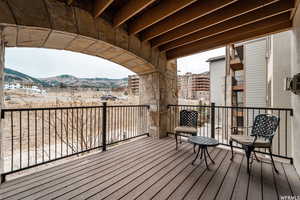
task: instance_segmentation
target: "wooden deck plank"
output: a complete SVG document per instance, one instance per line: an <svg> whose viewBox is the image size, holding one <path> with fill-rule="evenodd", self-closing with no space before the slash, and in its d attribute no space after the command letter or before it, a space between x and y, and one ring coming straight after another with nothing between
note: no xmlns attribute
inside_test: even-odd
<svg viewBox="0 0 300 200"><path fill-rule="evenodd" d="M120 161L118 161L119 158L115 159L119 162L112 162L111 165L106 166L101 164L101 160L99 161L98 165L94 165L90 168L86 168L84 164L85 169L77 171L76 173L68 173L68 176L63 174L62 178L56 179L50 179L52 180L47 179L41 183L37 182L38 186L36 187L30 187L29 189L23 190L26 188L21 188L22 192L17 192L19 193L16 197L25 198L23 197L28 197L28 199L32 199L36 196L42 196L48 193L51 193L56 190L56 194L60 192L57 191L60 190L63 185L68 186L69 185L76 186L72 183L81 184L90 179L95 178L95 175L99 176L100 174L105 175L114 172L114 170L121 168L122 166L126 166L126 167L135 163L134 161L138 162L139 159L144 159L150 157L144 157L147 155L151 155L156 153L156 149L153 145L146 148L142 148L142 150L138 150L134 153L129 155L129 157L125 157ZM162 147L167 144L171 144L171 141L166 143L162 142L157 143L157 146ZM8 195L6 193L3 198L4 198Z"/></svg>
<svg viewBox="0 0 300 200"><path fill-rule="evenodd" d="M112 148L109 148L109 150L105 152L100 152L92 154L79 157L77 159L73 160L69 160L68 162L59 164L57 165L51 166L51 168L46 169L15 179L10 180L0 185L0 188L7 188L11 186L13 186L13 187L18 184L27 181L36 181L35 179L41 178L45 179L44 175L48 175L52 173L56 173L60 171L68 170L68 167L74 167L79 165L86 160L100 159L104 158L108 158L112 155L117 155L125 151L127 152L131 150L136 144L136 147L141 147L144 145L152 143L153 144L156 142L151 139L152 138L146 137L145 138L141 138L132 142L119 145Z"/></svg>
<svg viewBox="0 0 300 200"><path fill-rule="evenodd" d="M69 165L69 163L63 164L62 164L59 168L53 167L57 169L54 171L51 169L44 170L42 173L38 172L39 176L35 176L34 175L32 179L27 180L27 175L25 181L22 176L21 178L22 182L17 182L11 181L15 183L14 184L10 184L8 185L5 183L1 185L1 190L0 195L7 192L11 191L16 192L16 189L20 189L25 190L25 187L29 185L31 187L33 187L36 182L40 184L43 183L38 181L49 181L55 177L56 179L59 175L63 176L67 175L66 173L74 172L75 171L71 171L76 169L76 171L80 170L82 167L85 168L89 167L89 165L92 165L97 164L101 162L101 164L105 165L111 162L116 159L127 156L127 155L131 155L136 151L143 149L146 147L152 147L155 142L146 144L142 142L142 144L143 145L124 149L124 153L120 152L112 152L117 154L108 154L107 156L106 152L98 154L103 154L106 156L92 157L88 158L84 158L78 163L74 163L73 165ZM112 160L111 156L114 155L113 159ZM88 165L83 165L83 164L87 164ZM9 182L6 183L10 183L10 180Z"/></svg>
<svg viewBox="0 0 300 200"><path fill-rule="evenodd" d="M138 199L142 200L143 199L147 199L154 198L154 196L158 193L167 185L178 176L184 172L182 171L186 171L188 167L189 169L193 168L196 168L201 166L205 163L202 163L199 165L192 166L191 163L194 158L195 157L191 157L185 164L176 168L161 179L160 179L152 185L144 192L136 199ZM217 150L212 152L212 154L213 156L219 152L218 148Z"/></svg>
<svg viewBox="0 0 300 200"><path fill-rule="evenodd" d="M149 194L153 194L155 192L153 191L158 191L162 186L166 184L174 177L189 165L191 164L192 159L194 159L195 154L190 154L190 156L182 162L177 165L178 166L173 167L169 167L159 173L156 174L142 184L140 185L132 191L131 191L120 199L134 199L138 198L142 199L146 198L150 198Z"/></svg>
<svg viewBox="0 0 300 200"><path fill-rule="evenodd" d="M225 177L225 179L222 184L216 197L216 200L230 199L237 180L238 175L240 170L242 161L244 157L244 155L236 153L234 159L231 164L231 166L228 172Z"/></svg>
<svg viewBox="0 0 300 200"><path fill-rule="evenodd" d="M247 199L275 199L283 195L299 195L300 189L300 179L295 169L292 165L275 162L280 172L277 176L273 171L271 165L254 161L251 167L251 176L247 174L246 160L244 154L236 154L234 162L229 159L231 155L229 151L221 148L213 148L211 154L215 161L215 165L210 164L210 170L206 169L204 162L193 167L191 163L194 158L193 146L189 144L182 145L179 151L175 151L175 141L171 138L156 140L146 138L122 145L119 150L97 153L91 156L83 157L73 162L64 163L59 166L35 173L31 181L28 176L14 180L0 186L1 199L51 199L55 198L62 199L114 199L141 199L186 199L190 200L197 199Z"/></svg>
<svg viewBox="0 0 300 200"><path fill-rule="evenodd" d="M164 143L154 146L153 146L151 150L147 149L143 150L143 153L138 155L134 155L129 159L125 158L121 163L117 162L113 163L113 167L108 167L104 170L100 169L97 169L88 173L81 173L80 176L74 176L67 181L61 184L57 184L51 187L48 187L46 190L44 189L37 194L33 194L27 197L30 199L34 196L40 198L44 197L51 198L57 197L62 199L66 199L62 196L75 196L84 192L91 189L99 184L104 185L107 181L111 181L113 177L119 176L123 176L127 172L134 169L134 167L140 166L144 161L150 162L158 156L164 155L164 152L159 152L158 149L167 151L171 147L168 147L172 144L171 140L166 143ZM41 190L41 188L38 189Z"/></svg>
<svg viewBox="0 0 300 200"><path fill-rule="evenodd" d="M265 200L274 199L278 199L277 192L277 190L275 184L273 173L273 168L271 164L269 163L262 162L262 187L263 199Z"/></svg>
<svg viewBox="0 0 300 200"><path fill-rule="evenodd" d="M275 183L278 193L279 198L285 196L292 196L293 194L290 187L284 171L283 167L281 163L277 163L279 164L276 164L276 167L279 172L278 174L273 170L274 177L275 181Z"/></svg>
<svg viewBox="0 0 300 200"><path fill-rule="evenodd" d="M252 165L251 166L251 173L249 182L248 193L248 200L261 200L262 198L262 181L261 183L262 175L262 164L261 162L253 161ZM246 159L246 158L247 157L243 158Z"/></svg>
<svg viewBox="0 0 300 200"><path fill-rule="evenodd" d="M169 199L174 199L172 200L179 199L183 199L184 196L199 179L204 173L206 169L206 165L202 162L183 182L179 185L178 186L170 196ZM213 149L215 150L211 153L210 154L213 160L215 159L219 151L216 151L216 149ZM212 150L211 148L210 150Z"/></svg>
<svg viewBox="0 0 300 200"><path fill-rule="evenodd" d="M220 188L228 171L230 167L232 162L230 161L231 156L228 152L227 155L225 159L223 160L222 165L216 172L212 178L204 191L201 195L199 199L206 200L211 199L215 199Z"/></svg>
<svg viewBox="0 0 300 200"><path fill-rule="evenodd" d="M221 165L223 161L228 153L227 151L221 151L215 160L215 164L210 166L210 169L205 171L205 172L200 178L193 186L188 192L185 196L184 199L188 200L191 199L196 199L200 198L201 194L202 194L206 187L209 182Z"/></svg>
<svg viewBox="0 0 300 200"><path fill-rule="evenodd" d="M170 161L168 164L164 162L170 160L170 158L173 158L179 153L174 150L172 155L170 156L167 155L165 160L161 162L159 162L151 168L151 165L156 164L154 163L150 163L152 164L148 166L136 172L130 178L130 176L118 182L111 187L103 191L98 193L91 198L92 199L101 199L104 197L106 197L112 193L112 192L120 190L123 186L130 184L132 182L138 182L137 179L141 176L145 174L151 174L147 176L149 176L155 174L161 167L162 166L166 166L170 164ZM191 148L187 149L185 149L185 153L186 157L190 157L192 154ZM193 145L187 145L191 147ZM182 156L182 157L186 158L183 156ZM150 166L150 170L149 168Z"/></svg>
<svg viewBox="0 0 300 200"><path fill-rule="evenodd" d="M165 164L161 163L162 166L157 169L153 169L149 171L133 181L114 192L108 196L104 196L104 199L119 199L123 197L127 198L128 199L134 199L137 197L152 184L157 179L162 177L172 170L177 166L183 163L186 163L189 158L193 156L191 148L190 144L185 146L190 148L180 148L173 157L170 157L171 161L171 162Z"/></svg>
<svg viewBox="0 0 300 200"><path fill-rule="evenodd" d="M247 172L247 160L246 158L242 160L242 162L238 177L237 181L235 185L235 187L233 191L231 199L236 200L242 200L247 198L248 184L249 180L249 176Z"/></svg>
<svg viewBox="0 0 300 200"><path fill-rule="evenodd" d="M289 183L289 185L292 191L294 196L300 196L300 178L296 171L296 170L293 165L287 164L282 164L284 168L285 174L286 172L287 179Z"/></svg>
<svg viewBox="0 0 300 200"><path fill-rule="evenodd" d="M79 192L76 190L75 196L71 196L72 199L79 199L79 200L84 198L93 196L100 192L105 190L106 189L110 189L114 190L113 187L116 183L123 181L125 178L127 182L128 180L136 178L139 175L157 165L165 160L174 153L175 150L169 146L165 148L161 148L157 149L157 153L153 155L134 165L133 166L117 176L115 176L111 178L103 184L99 184L99 180L88 184L88 190L83 191L79 191ZM69 192L67 195L62 196L57 199L63 199L70 198Z"/></svg>

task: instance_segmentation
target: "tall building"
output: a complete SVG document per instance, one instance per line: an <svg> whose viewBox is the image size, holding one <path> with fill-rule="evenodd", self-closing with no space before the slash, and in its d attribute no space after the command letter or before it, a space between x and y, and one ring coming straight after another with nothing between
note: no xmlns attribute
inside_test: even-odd
<svg viewBox="0 0 300 200"><path fill-rule="evenodd" d="M129 94L137 96L138 94L139 96L139 77L136 75L129 75L128 78L128 90Z"/></svg>
<svg viewBox="0 0 300 200"><path fill-rule="evenodd" d="M208 101L209 99L209 73L207 72L199 74L193 74L189 72L183 75L179 75L178 78L178 94L179 98L188 99L199 100Z"/></svg>

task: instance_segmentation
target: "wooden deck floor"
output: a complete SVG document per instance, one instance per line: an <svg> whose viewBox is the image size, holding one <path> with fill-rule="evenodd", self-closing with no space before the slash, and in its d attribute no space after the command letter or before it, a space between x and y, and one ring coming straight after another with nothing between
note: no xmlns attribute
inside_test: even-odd
<svg viewBox="0 0 300 200"><path fill-rule="evenodd" d="M242 154L236 154L234 162L230 162L230 152L220 148L209 149L216 163L210 165L210 170L207 170L204 163L198 160L196 166L190 165L195 155L190 144L182 144L179 151L175 152L175 142L171 137L159 140L153 140L149 138L143 138L127 144L122 145L106 152L95 154L42 171L4 183L0 187L0 199L90 199L126 199L130 200L135 199L223 199L278 199L282 195L300 195L300 180L292 165L277 162L276 164L281 174L274 173L270 164L255 161L252 166L252 176L247 176L245 158Z"/></svg>

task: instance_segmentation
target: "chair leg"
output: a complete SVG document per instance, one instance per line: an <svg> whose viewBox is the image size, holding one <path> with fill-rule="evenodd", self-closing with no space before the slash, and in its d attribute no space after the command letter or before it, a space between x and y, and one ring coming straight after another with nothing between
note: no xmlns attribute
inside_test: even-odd
<svg viewBox="0 0 300 200"><path fill-rule="evenodd" d="M272 154L272 149L270 146L269 150L269 154L271 158L272 164L274 169L277 174L279 173L275 165L275 164Z"/></svg>
<svg viewBox="0 0 300 200"><path fill-rule="evenodd" d="M231 155L231 160L232 162L234 158L233 145L233 141L231 139L229 142L230 144L232 156Z"/></svg>
<svg viewBox="0 0 300 200"><path fill-rule="evenodd" d="M249 175L250 173L250 161L251 153L254 149L253 146L246 145L242 148L244 148L247 160L247 171Z"/></svg>
<svg viewBox="0 0 300 200"><path fill-rule="evenodd" d="M254 153L255 159L259 162L260 162L260 158L259 160L255 151L252 153Z"/></svg>
<svg viewBox="0 0 300 200"><path fill-rule="evenodd" d="M194 144L194 153L196 153L196 144Z"/></svg>
<svg viewBox="0 0 300 200"><path fill-rule="evenodd" d="M178 149L178 136L175 132L175 136L176 146L176 152Z"/></svg>

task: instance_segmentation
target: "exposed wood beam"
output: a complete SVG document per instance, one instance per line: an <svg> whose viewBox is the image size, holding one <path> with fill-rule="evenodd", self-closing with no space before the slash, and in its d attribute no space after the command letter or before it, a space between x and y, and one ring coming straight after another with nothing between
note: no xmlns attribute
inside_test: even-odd
<svg viewBox="0 0 300 200"><path fill-rule="evenodd" d="M194 3L185 8L170 16L141 32L140 37L142 41L149 40L157 36L167 32L175 28L201 17L214 11L227 5L237 1L238 0L222 0L224 1L216 0L202 0L195 3Z"/></svg>
<svg viewBox="0 0 300 200"><path fill-rule="evenodd" d="M141 31L159 21L171 15L185 7L197 1L198 0L162 0L158 5L146 11L140 16L129 24L129 34L136 34Z"/></svg>
<svg viewBox="0 0 300 200"><path fill-rule="evenodd" d="M94 0L94 17L96 18L100 16L111 3L113 3L114 0Z"/></svg>
<svg viewBox="0 0 300 200"><path fill-rule="evenodd" d="M118 10L113 19L113 26L116 27L120 26L122 24L130 18L132 17L144 9L151 4L157 0L131 0L125 4L120 10Z"/></svg>
<svg viewBox="0 0 300 200"><path fill-rule="evenodd" d="M70 5L75 1L73 0L67 0L67 4Z"/></svg>
<svg viewBox="0 0 300 200"><path fill-rule="evenodd" d="M263 35L264 34L268 34L277 31L281 30L286 29L292 26L292 24L289 18L291 13L285 13L280 15L276 16L245 26L214 36L200 40L196 42L182 46L178 48L167 51L167 56L168 60L189 55L214 48L226 45L230 43L238 42Z"/></svg>
<svg viewBox="0 0 300 200"><path fill-rule="evenodd" d="M281 1L253 11L237 17L231 19L202 30L196 32L165 44L159 47L160 51L165 51L194 42L198 40L202 39L228 31L245 25L277 15L282 13L287 12L292 10L294 6L294 0L284 0L286 1Z"/></svg>
<svg viewBox="0 0 300 200"><path fill-rule="evenodd" d="M203 17L197 19L189 23L174 29L162 35L157 37L150 40L153 46L158 46L187 35L208 27L216 24L228 20L232 18L246 13L259 8L268 4L275 2L279 0L250 0L252 1L245 0L241 0L224 8L216 11Z"/></svg>

